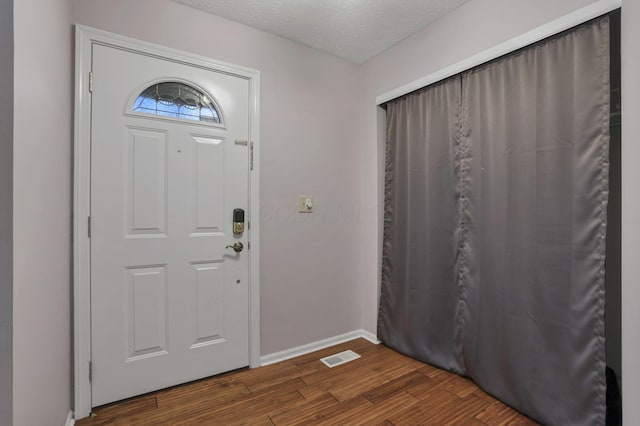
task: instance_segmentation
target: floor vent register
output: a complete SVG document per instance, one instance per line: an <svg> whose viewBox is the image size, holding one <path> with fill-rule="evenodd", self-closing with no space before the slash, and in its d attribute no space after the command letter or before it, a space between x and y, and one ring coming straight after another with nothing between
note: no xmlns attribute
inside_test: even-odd
<svg viewBox="0 0 640 426"><path fill-rule="evenodd" d="M331 368L341 365L354 360L360 358L360 355L350 350L348 350L343 352L333 355L326 357L320 359L325 365Z"/></svg>

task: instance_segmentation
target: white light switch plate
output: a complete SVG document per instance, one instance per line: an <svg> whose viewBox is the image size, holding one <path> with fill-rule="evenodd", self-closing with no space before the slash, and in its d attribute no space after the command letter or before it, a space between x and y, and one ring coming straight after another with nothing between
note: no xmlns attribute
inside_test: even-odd
<svg viewBox="0 0 640 426"><path fill-rule="evenodd" d="M302 195L298 197L298 201L299 213L312 213L313 211L313 198L310 196L304 195Z"/></svg>

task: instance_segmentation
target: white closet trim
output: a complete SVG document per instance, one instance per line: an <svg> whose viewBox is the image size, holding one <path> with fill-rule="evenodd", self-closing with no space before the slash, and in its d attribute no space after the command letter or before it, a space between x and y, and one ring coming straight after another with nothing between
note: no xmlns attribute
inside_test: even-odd
<svg viewBox="0 0 640 426"><path fill-rule="evenodd" d="M424 77L418 79L376 97L376 104L380 105L411 92L430 85L522 48L537 42L612 11L622 6L622 0L598 0L591 4L502 43Z"/></svg>

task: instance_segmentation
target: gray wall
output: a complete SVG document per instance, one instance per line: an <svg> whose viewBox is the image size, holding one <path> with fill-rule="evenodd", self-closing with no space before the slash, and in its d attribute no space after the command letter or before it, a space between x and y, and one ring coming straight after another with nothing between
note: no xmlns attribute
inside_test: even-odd
<svg viewBox="0 0 640 426"><path fill-rule="evenodd" d="M13 301L13 414L14 426L46 426L63 424L71 406L71 289L72 145L73 77L71 7L70 0L15 0L14 5L14 41L15 45L14 70L14 122L13 267L14 276Z"/></svg>
<svg viewBox="0 0 640 426"><path fill-rule="evenodd" d="M640 310L637 305L640 300L640 220L640 198L638 186L640 179L640 55L638 55L638 40L640 40L640 3L636 0L623 0L622 13L622 42L622 200L622 360L623 423L627 425L637 424L640 417L640 369L637 364L640 359Z"/></svg>
<svg viewBox="0 0 640 426"><path fill-rule="evenodd" d="M12 421L12 263L12 230L13 220L12 201L13 179L13 0L0 0L0 94L0 161L0 426L10 425Z"/></svg>

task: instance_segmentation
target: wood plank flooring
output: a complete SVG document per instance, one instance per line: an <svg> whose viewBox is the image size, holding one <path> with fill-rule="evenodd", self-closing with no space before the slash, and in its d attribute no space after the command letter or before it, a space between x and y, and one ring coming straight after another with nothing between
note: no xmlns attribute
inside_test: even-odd
<svg viewBox="0 0 640 426"><path fill-rule="evenodd" d="M171 388L95 409L95 416L77 422L77 426L106 425L323 425L327 424L350 425L535 425L536 423L487 394L468 380L404 356L383 345L375 345L363 339L356 340L269 366L251 370L247 369L229 373ZM319 358L343 351L350 349L361 355L360 359L330 369L320 362Z"/></svg>

